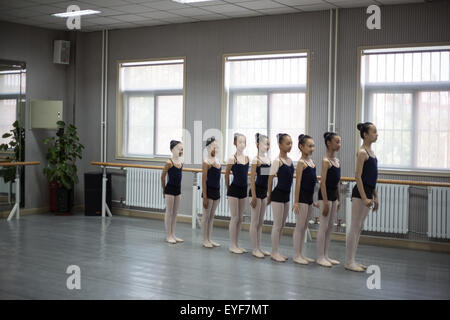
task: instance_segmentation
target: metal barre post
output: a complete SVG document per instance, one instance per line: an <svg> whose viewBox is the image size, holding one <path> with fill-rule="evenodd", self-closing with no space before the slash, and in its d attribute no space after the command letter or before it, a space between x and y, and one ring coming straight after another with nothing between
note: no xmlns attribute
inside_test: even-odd
<svg viewBox="0 0 450 320"><path fill-rule="evenodd" d="M192 229L196 229L197 211L197 203L196 199L197 191L197 174L198 173L194 172L194 180L192 190Z"/></svg>
<svg viewBox="0 0 450 320"><path fill-rule="evenodd" d="M350 231L351 221L351 205L352 207L351 201L351 197L350 182L348 182L347 184L346 182L347 188L345 195L346 206L345 210L346 216L345 226L346 232L346 240L347 242L349 231Z"/></svg>
<svg viewBox="0 0 450 320"><path fill-rule="evenodd" d="M107 167L103 166L103 170L102 187L102 218L106 217L105 216L105 210L109 217L112 217L112 215L109 207L107 206L106 201L106 185L107 179L106 172L106 168Z"/></svg>
<svg viewBox="0 0 450 320"><path fill-rule="evenodd" d="M19 219L20 213L20 180L19 169L20 168L16 167L16 180L15 178L16 187L15 204L10 213L7 219L7 221L10 221L16 213L16 219Z"/></svg>

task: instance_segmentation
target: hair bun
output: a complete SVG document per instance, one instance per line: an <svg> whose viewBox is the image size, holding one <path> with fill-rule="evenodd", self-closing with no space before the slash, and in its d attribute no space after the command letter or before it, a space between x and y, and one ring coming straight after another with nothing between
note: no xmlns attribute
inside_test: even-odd
<svg viewBox="0 0 450 320"><path fill-rule="evenodd" d="M171 140L170 143L170 150L171 150L177 145L180 143L181 143L181 141L175 140Z"/></svg>
<svg viewBox="0 0 450 320"><path fill-rule="evenodd" d="M206 143L206 147L207 146L213 142L215 141L215 137L213 136L211 136L211 137L207 139Z"/></svg>
<svg viewBox="0 0 450 320"><path fill-rule="evenodd" d="M337 136L338 136L338 134L334 132L325 132L323 136L324 136L325 144L328 149L328 145L327 142L329 141L331 142L334 137Z"/></svg>
<svg viewBox="0 0 450 320"><path fill-rule="evenodd" d="M298 137L298 141L301 142L303 138L305 135L306 134L300 134Z"/></svg>
<svg viewBox="0 0 450 320"><path fill-rule="evenodd" d="M368 133L370 128L373 124L372 122L366 122L362 123L358 123L357 125L357 129L360 131L360 135L363 140L364 138L364 134L367 133Z"/></svg>

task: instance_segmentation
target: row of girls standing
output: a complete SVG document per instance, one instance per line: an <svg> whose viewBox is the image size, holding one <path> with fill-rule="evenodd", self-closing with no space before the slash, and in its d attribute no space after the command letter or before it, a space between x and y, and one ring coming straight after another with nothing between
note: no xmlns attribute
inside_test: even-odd
<svg viewBox="0 0 450 320"><path fill-rule="evenodd" d="M313 201L314 190L317 182L316 167L311 157L315 148L313 137L302 134L298 136L298 147L302 153L296 168L288 155L292 147L292 138L287 134L281 133L276 136L280 153L272 162L269 157L270 141L267 136L257 133L256 137L257 155L252 161L245 155L246 137L238 133L234 135L234 144L237 150L227 161L225 173L225 182L231 217L229 225L230 244L229 251L236 254L247 253L238 243L247 198L250 202L251 216L250 235L253 246L252 255L258 258L269 256L276 261L283 262L289 259L279 251L279 244L284 226L289 212L290 193L295 171L296 177L293 211L296 217L296 224L293 236L294 262L305 265L314 262L326 268L341 263L327 256L330 238L337 212L340 207L340 182L341 172L340 161L334 156L341 146L341 137L334 132L328 132L323 135L327 151L322 160L321 180L317 203ZM352 220L346 246L347 252L345 269L362 272L368 267L354 261L361 231L370 208L376 211L378 207L378 198L375 187L377 178L377 160L371 148L371 144L376 141L378 135L374 124L367 122L356 125L364 142L358 151L355 173L356 184L352 191ZM207 155L202 164L202 187L203 209L202 221L203 247L211 248L221 246L211 239L214 215L220 200L221 163L217 156L219 144L212 136L206 143ZM166 203L166 242L175 243L184 241L174 236L176 213L179 202L182 166L181 158L183 151L182 143L178 141L171 141L172 158L167 161L162 176L162 185ZM304 255L303 249L306 230L313 211L313 207L319 208L320 225L317 240L317 258L313 259ZM272 246L272 253L261 249L261 234L266 206L272 204L273 224L271 236ZM276 175L278 184L273 188L273 179ZM248 175L250 167L250 188L248 188ZM169 176L169 182L165 185L166 172ZM230 174L234 175L230 185Z"/></svg>

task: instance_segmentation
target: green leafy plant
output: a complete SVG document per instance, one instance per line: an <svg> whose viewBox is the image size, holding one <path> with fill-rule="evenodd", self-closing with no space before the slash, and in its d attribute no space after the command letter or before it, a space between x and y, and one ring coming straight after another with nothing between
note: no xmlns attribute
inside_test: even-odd
<svg viewBox="0 0 450 320"><path fill-rule="evenodd" d="M47 164L43 171L50 183L54 181L58 184L70 190L79 180L77 174L77 168L75 164L77 158L82 159L82 150L84 147L79 141L77 134L76 127L71 124L67 125L62 121L57 121L58 131L55 138L54 136L43 140L44 144L49 144L49 148L47 154Z"/></svg>
<svg viewBox="0 0 450 320"><path fill-rule="evenodd" d="M19 127L19 122L15 121L13 124L13 129L8 133L4 133L2 136L3 139L12 137L8 144L4 143L0 145L0 151L7 152L12 149L14 156L6 156L6 160L11 161L9 162L19 161L21 152L20 147L20 141L23 141L22 136L24 132L23 128ZM5 183L15 180L16 167L0 167L0 177L3 177Z"/></svg>

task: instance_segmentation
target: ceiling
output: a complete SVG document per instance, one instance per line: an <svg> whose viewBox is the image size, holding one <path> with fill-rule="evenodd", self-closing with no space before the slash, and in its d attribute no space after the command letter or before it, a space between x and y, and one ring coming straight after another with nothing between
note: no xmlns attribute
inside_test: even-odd
<svg viewBox="0 0 450 320"><path fill-rule="evenodd" d="M118 29L180 23L228 19L232 18L302 12L307 11L327 10L333 8L365 7L371 4L384 5L424 2L426 0L218 0L188 4L182 4L169 0L83 0L79 1L49 0L0 0L0 21L8 21L16 23L36 26L44 28L66 30L66 18L58 18L50 15L54 13L66 12L68 6L75 4L79 6L81 10L90 9L102 11L98 14L81 17L81 31L93 31L105 29Z"/></svg>

